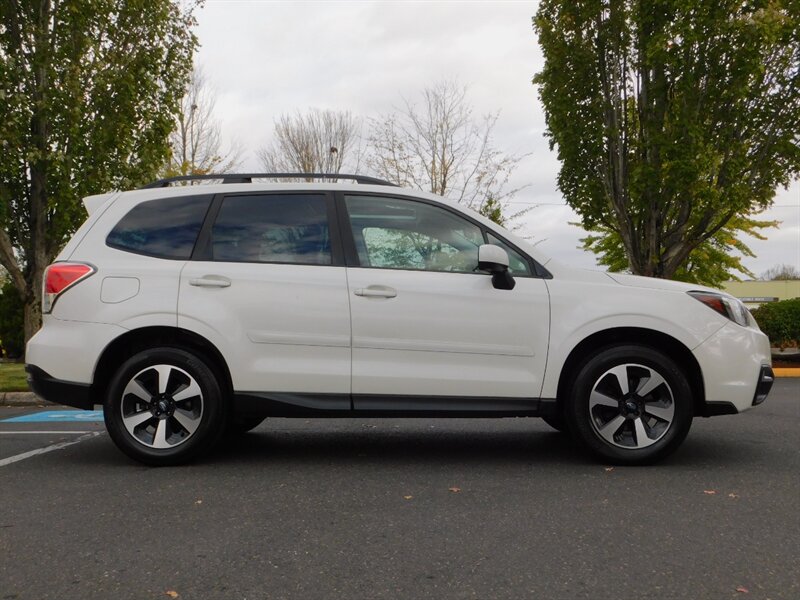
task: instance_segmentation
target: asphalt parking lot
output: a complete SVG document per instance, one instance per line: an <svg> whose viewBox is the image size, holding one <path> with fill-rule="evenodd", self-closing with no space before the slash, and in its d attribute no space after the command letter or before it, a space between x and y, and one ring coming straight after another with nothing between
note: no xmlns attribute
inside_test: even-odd
<svg viewBox="0 0 800 600"><path fill-rule="evenodd" d="M210 458L188 467L153 469L133 463L115 449L98 421L6 421L45 409L0 408L0 600L31 598L612 598L799 598L800 584L800 379L779 380L766 404L744 415L696 420L688 440L674 456L655 467L613 468L588 460L571 442L536 419L466 420L268 420L252 433L229 441Z"/></svg>

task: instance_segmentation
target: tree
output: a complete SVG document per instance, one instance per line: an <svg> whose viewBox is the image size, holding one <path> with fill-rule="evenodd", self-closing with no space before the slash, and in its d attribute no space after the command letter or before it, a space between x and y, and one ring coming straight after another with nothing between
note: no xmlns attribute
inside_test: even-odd
<svg viewBox="0 0 800 600"><path fill-rule="evenodd" d="M305 113L288 114L282 115L274 122L274 138L271 144L265 145L256 152L266 172L339 173L346 171L358 172L361 158L360 132L361 128L360 120L350 113L328 110L312 109Z"/></svg>
<svg viewBox="0 0 800 600"><path fill-rule="evenodd" d="M593 250L609 251L619 242L631 273L671 279L700 261L702 253L715 249L725 254L738 233L760 227L748 217L769 206L779 185L785 186L800 172L800 151L797 134L800 129L800 16L796 1L757 1L749 3L727 0L633 2L624 0L588 1L543 0L533 22L545 57L544 69L533 78L545 109L548 136L562 163L557 182L568 204L580 215L583 226L608 240L589 244Z"/></svg>
<svg viewBox="0 0 800 600"><path fill-rule="evenodd" d="M229 172L236 169L240 164L241 149L233 146L224 151L221 138L221 129L219 123L214 117L216 99L215 94L202 70L195 68L180 104L180 108L175 120L175 127L170 136L170 154L164 175L168 177L177 175L206 174L214 172Z"/></svg>
<svg viewBox="0 0 800 600"><path fill-rule="evenodd" d="M18 358L24 355L25 346L24 333L24 305L17 289L10 281L4 281L0 287L0 350L3 356L10 358Z"/></svg>
<svg viewBox="0 0 800 600"><path fill-rule="evenodd" d="M742 258L755 256L752 250L736 236L740 232L762 240L767 239L757 230L766 227L777 227L778 221L763 221L737 215L730 220L727 225L693 250L688 259L673 275L672 279L718 287L729 280L740 280L736 273L740 273L751 278L755 275L743 265ZM584 249L591 250L600 255L598 264L608 266L611 271L627 271L630 266L618 233L599 226L592 230L590 235L582 239Z"/></svg>
<svg viewBox="0 0 800 600"><path fill-rule="evenodd" d="M422 90L421 106L405 99L402 109L371 120L367 166L378 176L398 185L413 187L456 200L484 214L501 224L513 219L526 211L503 217L503 210L507 200L519 190L506 187L511 175L523 157L504 153L493 147L492 134L500 113L489 114L479 119L474 118L472 108L467 100L467 89L453 81L444 80Z"/></svg>
<svg viewBox="0 0 800 600"><path fill-rule="evenodd" d="M800 279L800 270L795 266L787 264L782 264L771 267L761 275L760 279L770 281L796 280Z"/></svg>
<svg viewBox="0 0 800 600"><path fill-rule="evenodd" d="M770 341L770 345L784 350L788 348L800 348L800 297L781 301L764 303L753 310L753 315L763 333L767 335Z"/></svg>
<svg viewBox="0 0 800 600"><path fill-rule="evenodd" d="M25 304L25 341L40 327L41 285L43 271L86 215L79 199L90 194L133 186L154 178L168 156L168 139L191 69L192 56L198 43L191 29L194 23L193 7L181 8L169 0L143 0L82 2L77 0L29 2L10 0L0 3L0 210L0 260Z"/></svg>

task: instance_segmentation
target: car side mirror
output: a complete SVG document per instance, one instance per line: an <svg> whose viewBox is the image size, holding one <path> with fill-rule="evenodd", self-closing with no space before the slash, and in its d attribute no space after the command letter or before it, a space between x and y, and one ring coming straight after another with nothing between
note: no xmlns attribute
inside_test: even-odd
<svg viewBox="0 0 800 600"><path fill-rule="evenodd" d="M478 268L492 274L492 283L495 289L512 290L515 286L515 281L509 270L509 260L507 252L503 249L497 246L488 244L482 244L478 250Z"/></svg>

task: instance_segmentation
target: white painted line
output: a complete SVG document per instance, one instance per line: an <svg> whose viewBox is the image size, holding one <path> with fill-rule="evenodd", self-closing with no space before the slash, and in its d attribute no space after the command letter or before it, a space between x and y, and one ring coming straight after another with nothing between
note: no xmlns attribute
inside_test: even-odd
<svg viewBox="0 0 800 600"><path fill-rule="evenodd" d="M97 431L84 435L75 440L59 443L49 446L2 459L0 459L0 467L6 466L13 463L42 454L67 447L97 436L104 432Z"/></svg>
<svg viewBox="0 0 800 600"><path fill-rule="evenodd" d="M92 432L88 430L59 431L44 431L20 430L18 431L0 431L0 435L8 435L31 434L84 434Z"/></svg>

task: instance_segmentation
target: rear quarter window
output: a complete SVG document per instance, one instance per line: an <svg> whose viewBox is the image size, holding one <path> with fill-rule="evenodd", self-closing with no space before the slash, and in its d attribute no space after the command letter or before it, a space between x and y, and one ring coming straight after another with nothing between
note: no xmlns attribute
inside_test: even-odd
<svg viewBox="0 0 800 600"><path fill-rule="evenodd" d="M110 247L125 251L161 258L174 259L189 259L211 201L212 196L184 196L147 201L136 205L119 221L106 238L106 244Z"/></svg>

